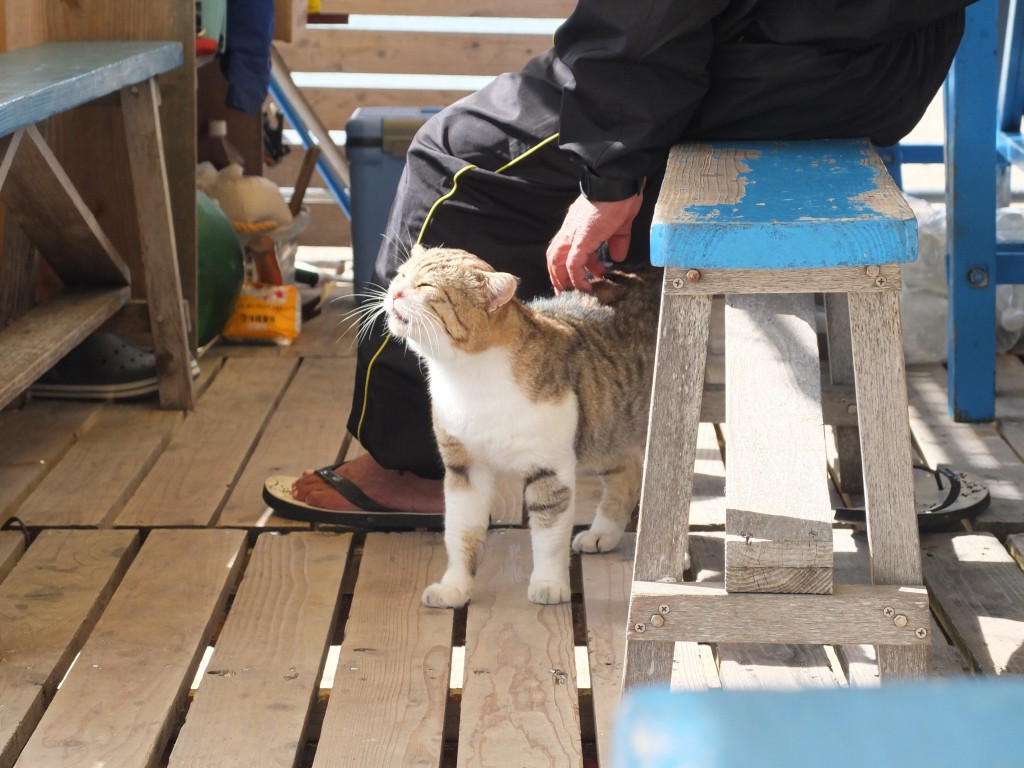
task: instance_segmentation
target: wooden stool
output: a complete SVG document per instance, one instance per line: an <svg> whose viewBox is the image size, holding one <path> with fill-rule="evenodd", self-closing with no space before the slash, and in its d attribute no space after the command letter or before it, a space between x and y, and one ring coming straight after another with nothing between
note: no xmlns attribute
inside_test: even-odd
<svg viewBox="0 0 1024 768"><path fill-rule="evenodd" d="M116 316L129 331L152 333L161 406L186 410L194 405L185 308L183 304L160 123L157 75L179 67L184 59L179 42L69 42L43 45L0 54L0 198L6 208L4 253L0 257L0 408L9 403L83 339ZM140 233L139 259L142 269L132 274L35 125L56 114L110 95L123 115L133 187L126 195L133 199ZM30 266L34 248L65 283L64 291L55 298L33 307L34 273ZM146 300L131 302L132 284ZM85 136L81 152L90 151Z"/></svg>
<svg viewBox="0 0 1024 768"><path fill-rule="evenodd" d="M900 263L916 259L917 233L914 215L867 140L693 144L674 147L651 228L652 262L666 267L631 599L623 685L669 680L674 641L749 643L874 643L882 675L924 675L930 628L927 595L923 587L913 489L911 445L899 306ZM832 585L832 507L828 497L820 370L813 293L830 294L830 337L851 340L873 585ZM726 582L682 584L697 435L704 381L712 295L726 294ZM844 319L848 300L848 331L834 327Z"/></svg>

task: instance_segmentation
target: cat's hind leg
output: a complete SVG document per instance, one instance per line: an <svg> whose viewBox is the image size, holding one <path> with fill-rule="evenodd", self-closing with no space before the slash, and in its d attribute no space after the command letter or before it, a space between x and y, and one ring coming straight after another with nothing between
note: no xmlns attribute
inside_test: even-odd
<svg viewBox="0 0 1024 768"><path fill-rule="evenodd" d="M481 467L465 465L447 465L445 475L445 526L444 535L447 557L447 566L441 581L427 586L422 596L422 602L429 607L446 608L458 608L466 604L471 597L473 584L488 528L494 491L494 474Z"/></svg>
<svg viewBox="0 0 1024 768"><path fill-rule="evenodd" d="M527 476L524 486L524 507L529 516L534 565L528 590L529 601L540 604L555 604L567 602L571 596L569 580L569 546L573 521L575 486L575 467L568 467L558 471L547 468L538 468Z"/></svg>
<svg viewBox="0 0 1024 768"><path fill-rule="evenodd" d="M617 546L639 498L642 476L642 454L638 452L624 458L622 462L601 471L603 490L601 500L593 522L588 529L577 534L572 543L573 550L577 552L590 553L609 552Z"/></svg>

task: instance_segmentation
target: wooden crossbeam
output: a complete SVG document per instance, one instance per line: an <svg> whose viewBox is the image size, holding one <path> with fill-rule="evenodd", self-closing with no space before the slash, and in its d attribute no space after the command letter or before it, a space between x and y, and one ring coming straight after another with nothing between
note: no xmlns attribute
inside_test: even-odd
<svg viewBox="0 0 1024 768"><path fill-rule="evenodd" d="M670 584L655 582L634 582L629 609L628 636L629 640L775 644L876 644L926 647L930 642L930 617L926 589L920 586L869 585L835 585L832 595L756 594L728 593L721 582Z"/></svg>
<svg viewBox="0 0 1024 768"><path fill-rule="evenodd" d="M129 270L70 180L59 162L34 126L30 126L0 140L3 159L0 168L0 198L21 228L43 257L66 283L81 283L123 285L129 284Z"/></svg>

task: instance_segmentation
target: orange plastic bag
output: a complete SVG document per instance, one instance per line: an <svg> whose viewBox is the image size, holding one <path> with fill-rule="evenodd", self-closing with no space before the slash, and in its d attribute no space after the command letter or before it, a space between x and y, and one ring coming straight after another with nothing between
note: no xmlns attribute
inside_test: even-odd
<svg viewBox="0 0 1024 768"><path fill-rule="evenodd" d="M221 334L224 339L233 342L270 343L281 345L289 345L296 339L301 331L301 302L297 288L292 285L270 285L245 281L231 316Z"/></svg>

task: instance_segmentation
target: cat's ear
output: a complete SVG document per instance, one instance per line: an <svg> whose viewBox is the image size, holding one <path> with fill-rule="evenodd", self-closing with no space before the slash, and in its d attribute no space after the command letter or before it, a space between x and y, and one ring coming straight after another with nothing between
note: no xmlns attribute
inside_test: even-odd
<svg viewBox="0 0 1024 768"><path fill-rule="evenodd" d="M510 301L514 295L518 284L518 278L508 273L500 272L486 273L486 278L489 302L488 311L493 312Z"/></svg>

